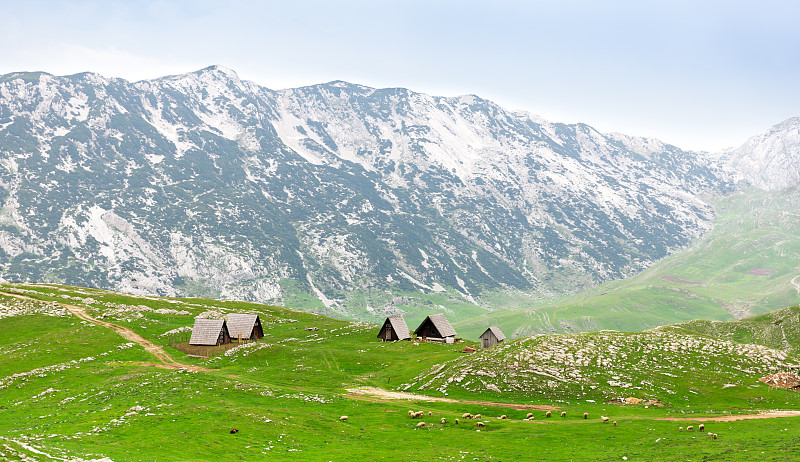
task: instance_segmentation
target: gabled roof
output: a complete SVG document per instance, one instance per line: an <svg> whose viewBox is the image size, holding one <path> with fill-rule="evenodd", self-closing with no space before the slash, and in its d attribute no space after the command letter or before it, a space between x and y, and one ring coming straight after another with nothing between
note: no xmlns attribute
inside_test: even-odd
<svg viewBox="0 0 800 462"><path fill-rule="evenodd" d="M228 330L232 339L238 339L239 333L241 333L242 338L246 339L250 338L253 332L256 322L259 318L257 314L235 313L228 315L227 322Z"/></svg>
<svg viewBox="0 0 800 462"><path fill-rule="evenodd" d="M442 313L437 313L426 317L417 329L417 332L421 326L429 319L442 336L443 337L455 336L456 332L448 321Z"/></svg>
<svg viewBox="0 0 800 462"><path fill-rule="evenodd" d="M499 328L498 326L491 326L480 336L483 337L486 333L487 332L491 331L498 341L501 341L506 339L505 335L503 333Z"/></svg>
<svg viewBox="0 0 800 462"><path fill-rule="evenodd" d="M405 321L402 315L393 315L386 318L388 319L399 340L405 340L411 338L409 330Z"/></svg>
<svg viewBox="0 0 800 462"><path fill-rule="evenodd" d="M195 319L195 322L189 343L192 345L216 345L221 331L226 327L224 319Z"/></svg>

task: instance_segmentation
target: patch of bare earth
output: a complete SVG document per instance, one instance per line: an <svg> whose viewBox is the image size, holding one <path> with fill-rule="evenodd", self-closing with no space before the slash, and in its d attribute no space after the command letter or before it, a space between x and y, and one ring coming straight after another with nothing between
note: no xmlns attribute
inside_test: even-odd
<svg viewBox="0 0 800 462"><path fill-rule="evenodd" d="M667 282L671 282L677 284L685 285L702 286L704 287L707 286L707 283L703 281L694 281L682 279L674 276L668 275L663 275L659 279Z"/></svg>
<svg viewBox="0 0 800 462"><path fill-rule="evenodd" d="M800 416L800 411L773 411L756 414L728 415L708 417L673 417L657 418L654 420L681 421L710 421L725 422L741 420L766 419L771 418L794 417Z"/></svg>
<svg viewBox="0 0 800 462"><path fill-rule="evenodd" d="M503 407L521 410L533 410L554 411L559 409L549 405L535 405L521 404L503 403L484 401L458 400L450 398L436 397L432 397L413 393L389 391L375 387L359 387L346 390L350 393L347 395L356 399L366 397L384 401L391 400L399 400L420 401L437 402L458 403L472 405L477 405Z"/></svg>
<svg viewBox="0 0 800 462"><path fill-rule="evenodd" d="M776 273L776 271L763 268L760 268L756 267L751 269L747 272L747 274L759 276L769 276L775 273Z"/></svg>

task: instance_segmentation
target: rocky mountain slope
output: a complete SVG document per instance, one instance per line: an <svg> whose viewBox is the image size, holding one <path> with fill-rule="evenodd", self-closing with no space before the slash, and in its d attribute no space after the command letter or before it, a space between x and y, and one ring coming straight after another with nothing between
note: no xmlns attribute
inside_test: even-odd
<svg viewBox="0 0 800 462"><path fill-rule="evenodd" d="M63 282L138 293L200 295L268 302L366 319L401 310L446 310L454 306L477 308L487 293L514 293L537 297L562 294L635 273L709 230L714 214L704 198L728 187L723 175L697 156L654 140L602 134L588 126L552 123L526 113L509 111L476 96L434 97L402 89L375 89L339 81L276 92L242 80L231 70L212 67L193 73L133 83L89 73L60 77L42 73L19 73L0 76L0 276L11 281Z"/></svg>
<svg viewBox="0 0 800 462"><path fill-rule="evenodd" d="M767 190L778 190L800 185L800 116L786 120L751 138L739 148L722 155L723 162L738 177L759 188Z"/></svg>

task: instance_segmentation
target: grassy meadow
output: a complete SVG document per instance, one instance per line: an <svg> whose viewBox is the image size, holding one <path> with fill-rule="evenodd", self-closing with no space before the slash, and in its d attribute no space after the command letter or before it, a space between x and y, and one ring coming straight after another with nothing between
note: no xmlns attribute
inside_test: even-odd
<svg viewBox="0 0 800 462"><path fill-rule="evenodd" d="M305 312L241 302L130 296L97 290L49 285L3 285L0 290L40 300L0 297L0 460L110 460L117 461L186 460L498 460L788 460L800 457L800 417L717 422L708 418L783 409L800 410L797 393L770 389L756 380L766 372L786 369L799 362L793 354L764 347L762 356L751 354L760 347L742 345L684 325L644 333L609 333L545 336L517 340L473 354L459 352L469 343L448 344L377 341L377 326L337 320ZM179 334L169 332L191 326L196 315L221 316L231 312L258 312L266 334L263 339L206 359L191 357L169 345ZM128 328L161 347L175 360L199 370L167 369L148 351L111 330L78 318L53 301L83 307L92 317ZM419 394L411 400L381 399L379 390ZM677 430L705 421L706 429L719 435L716 441L701 433ZM621 405L619 398L640 397L658 404ZM460 417L466 412L482 414L485 428ZM424 411L422 419L410 419L408 410ZM789 320L796 313L790 310L778 317ZM451 400L430 402L421 395ZM660 420L691 417L697 421ZM553 417L545 418L545 409L553 409ZM618 424L603 423L601 414ZM362 394L364 386L378 392Z"/></svg>

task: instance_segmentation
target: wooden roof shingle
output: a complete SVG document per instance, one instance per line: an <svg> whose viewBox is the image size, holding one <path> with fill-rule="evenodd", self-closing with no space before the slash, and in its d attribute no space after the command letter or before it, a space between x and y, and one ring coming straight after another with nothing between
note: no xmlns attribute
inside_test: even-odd
<svg viewBox="0 0 800 462"><path fill-rule="evenodd" d="M503 333L498 326L492 326L487 329L487 331L491 331L498 341L502 341L506 339L505 335Z"/></svg>
<svg viewBox="0 0 800 462"><path fill-rule="evenodd" d="M220 333L226 326L224 319L195 319L195 322L189 344L192 345L217 345Z"/></svg>
<svg viewBox="0 0 800 462"><path fill-rule="evenodd" d="M237 339L241 332L242 338L246 339L250 338L253 332L256 322L259 318L257 314L237 313L228 314L227 323L228 330L232 339Z"/></svg>
<svg viewBox="0 0 800 462"><path fill-rule="evenodd" d="M403 340L410 339L411 337L409 329L402 315L392 315L387 318L395 332L399 340Z"/></svg>
<svg viewBox="0 0 800 462"><path fill-rule="evenodd" d="M440 313L430 315L425 318L430 320L442 336L442 337L446 337L455 336L456 332L444 315ZM426 322L424 320L420 327Z"/></svg>

